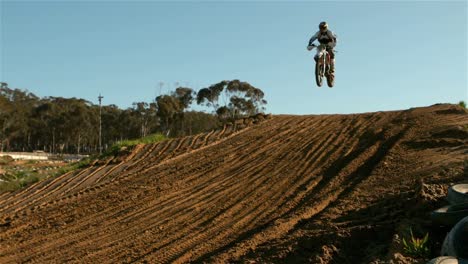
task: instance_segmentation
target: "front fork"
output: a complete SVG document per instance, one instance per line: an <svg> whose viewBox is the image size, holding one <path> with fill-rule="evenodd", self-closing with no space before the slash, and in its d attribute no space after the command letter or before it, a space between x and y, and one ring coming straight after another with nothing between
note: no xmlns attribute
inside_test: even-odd
<svg viewBox="0 0 468 264"><path fill-rule="evenodd" d="M327 63L327 59L329 63L329 56L328 54L323 54L320 58L319 60L321 65L320 66L322 70L321 75L324 76L328 75L330 69L327 69L327 65L330 65Z"/></svg>
<svg viewBox="0 0 468 264"><path fill-rule="evenodd" d="M319 65L321 69L321 74L322 76L326 76L330 74L332 65L330 64L332 63L330 54L327 51L326 54L324 54L320 57L317 59L316 63L319 64Z"/></svg>

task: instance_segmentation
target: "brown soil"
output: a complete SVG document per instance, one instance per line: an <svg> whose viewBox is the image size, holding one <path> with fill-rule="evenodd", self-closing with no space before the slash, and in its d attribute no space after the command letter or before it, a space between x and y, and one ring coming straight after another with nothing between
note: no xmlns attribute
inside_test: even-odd
<svg viewBox="0 0 468 264"><path fill-rule="evenodd" d="M19 262L48 263L52 262L95 263L139 262L143 263L224 262L253 263L257 262L362 263L384 263L393 259L395 263L407 261L400 251L399 238L408 226L413 226L415 234L429 229L434 247L432 254L437 255L437 239L443 232L429 225L427 213L443 204L448 184L467 179L465 164L468 159L468 113L455 105L437 105L400 111L345 115L275 116L237 131L230 126L218 131L136 147L127 157L111 158L88 168L35 184L24 190L0 195L0 263Z"/></svg>

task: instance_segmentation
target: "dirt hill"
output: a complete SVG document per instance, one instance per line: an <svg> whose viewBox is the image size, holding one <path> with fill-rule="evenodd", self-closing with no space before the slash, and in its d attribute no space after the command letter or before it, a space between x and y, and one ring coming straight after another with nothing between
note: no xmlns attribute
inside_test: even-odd
<svg viewBox="0 0 468 264"><path fill-rule="evenodd" d="M59 262L94 263L140 262L144 263L191 262L247 262L378 263L398 256L398 236L408 226L430 231L427 214L441 204L448 184L468 179L465 166L468 161L468 113L458 106L445 104L399 111L344 115L313 115L305 116L277 115L256 124L250 120L247 127L240 130L228 126L219 131L147 145L139 145L126 156L101 161L88 168L38 183L24 190L0 195L0 263L31 261L41 263ZM437 251L437 231L431 231L433 254Z"/></svg>

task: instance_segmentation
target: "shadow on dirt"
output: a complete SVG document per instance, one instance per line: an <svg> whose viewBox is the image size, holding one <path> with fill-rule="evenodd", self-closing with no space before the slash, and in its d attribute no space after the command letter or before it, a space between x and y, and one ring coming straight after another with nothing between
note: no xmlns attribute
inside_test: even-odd
<svg viewBox="0 0 468 264"><path fill-rule="evenodd" d="M385 245L390 240L394 230L392 221L385 223L380 223L379 217L375 220L378 224L372 225L369 224L352 229L352 234L342 235L333 232L327 233L311 238L300 238L297 242L297 250L287 250L292 253L280 256L276 255L280 252L275 249L269 254L267 248L260 249L262 252L255 251L254 256L262 255L263 260L267 259L273 263L296 262L315 262L309 259L309 256L303 256L304 252L308 252L316 256L317 250L323 250L314 246L320 247L324 244L324 240L328 240L332 243L338 243L343 246L346 250L342 250L334 263L359 263L369 254L364 251L361 255L362 247L369 247L367 250L373 251L372 255L376 256L374 250L386 252L386 248L378 245L380 244ZM349 174L337 188L336 191L340 193L335 201L330 203L324 210L329 207L334 205L341 198L346 197L353 191L357 184L369 177L374 169L381 161L398 141L404 136L408 128L401 128L400 131L390 135L383 131L375 132L371 130L366 131L359 139L358 144L352 152L334 161L323 173L323 177L316 187L307 194L302 201L285 213L282 217L295 213L300 208L308 205L315 198L318 193L326 188L330 188L330 180L336 177L341 171L345 167L371 147L377 144L380 144L378 148L364 163ZM208 254L202 256L195 261L201 263L222 252L249 238L253 235L260 232L274 222L273 220L252 230L245 232L232 242ZM290 232L304 227L316 218L320 216L320 212L313 217L300 221ZM375 208L370 208L358 213L354 216L348 216L350 219L354 217L364 217L363 215L371 214L379 207L383 206L377 204ZM274 255L272 259L268 255ZM401 214L401 210L396 212ZM376 241L381 241L376 245ZM244 257L249 257L249 253ZM331 155L331 152L325 156ZM364 222L370 220L367 218Z"/></svg>
<svg viewBox="0 0 468 264"><path fill-rule="evenodd" d="M466 110L460 107L453 107L449 109L439 110L434 112L437 114L443 115L460 114L466 114L467 112Z"/></svg>
<svg viewBox="0 0 468 264"><path fill-rule="evenodd" d="M417 149L438 148L442 148L461 147L466 146L468 137L468 129L461 126L454 126L452 127L446 127L437 129L431 132L430 136L419 140L413 141L409 141L403 143L410 148Z"/></svg>
<svg viewBox="0 0 468 264"><path fill-rule="evenodd" d="M345 234L341 234L337 232L332 232L310 237L302 237L294 242L297 243L296 250L290 253L283 259L283 263L320 263L341 264L370 263L369 256L382 256L386 254L388 245L392 239L393 224L384 224L375 226L360 226L353 229Z"/></svg>

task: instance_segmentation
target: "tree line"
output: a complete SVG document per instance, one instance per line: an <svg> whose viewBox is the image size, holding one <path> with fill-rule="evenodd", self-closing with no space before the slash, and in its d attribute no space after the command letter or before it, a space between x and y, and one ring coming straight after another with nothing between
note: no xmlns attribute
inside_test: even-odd
<svg viewBox="0 0 468 264"><path fill-rule="evenodd" d="M220 82L196 91L188 87L179 87L169 93L158 96L150 102L136 102L126 109L121 109L114 104L100 106L86 100L77 98L47 97L41 98L26 90L9 88L6 82L0 82L0 151L29 151L40 150L52 153L84 153L89 154L99 152L99 120L101 116L102 137L102 145L105 149L118 141L143 137L155 133L161 133L173 137L189 135L209 131L238 118L264 112L267 102L261 89L255 87L248 83L237 80ZM195 111L190 108L195 103L203 107L208 111Z"/></svg>

